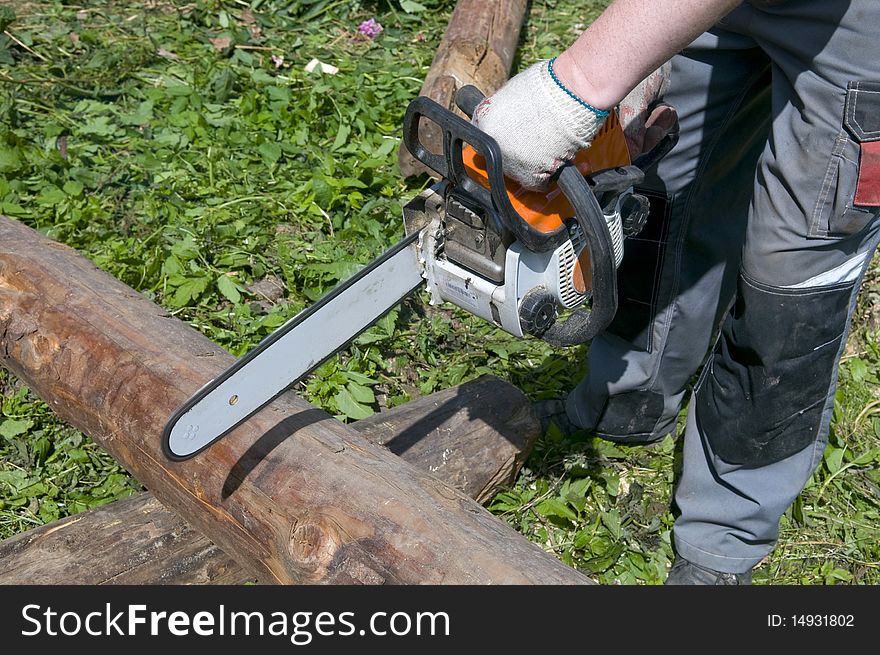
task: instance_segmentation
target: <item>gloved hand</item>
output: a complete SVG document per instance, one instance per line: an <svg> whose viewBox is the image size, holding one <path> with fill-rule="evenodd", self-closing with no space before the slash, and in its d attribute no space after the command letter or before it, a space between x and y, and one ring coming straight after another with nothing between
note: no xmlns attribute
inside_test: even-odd
<svg viewBox="0 0 880 655"><path fill-rule="evenodd" d="M472 123L494 138L501 148L505 174L530 189L543 189L553 174L580 150L588 147L604 122L603 114L572 95L554 80L547 61L540 61L512 78L494 94L488 97L477 106L472 117ZM658 102L667 88L670 68L667 64L658 69L637 86L620 104L619 114L632 159L653 147L676 121L674 108Z"/></svg>
<svg viewBox="0 0 880 655"><path fill-rule="evenodd" d="M580 150L587 147L601 127L607 113L590 107L565 90L553 77L551 63L545 60L532 65L512 78L495 93L482 101L474 110L472 123L496 140L502 152L504 172L527 188L538 189L545 187L553 173Z"/></svg>
<svg viewBox="0 0 880 655"><path fill-rule="evenodd" d="M661 101L668 89L671 70L671 64L667 62L646 78L629 93L618 105L618 115L623 129L631 159L634 160L640 155L651 150L675 124L678 114L672 106Z"/></svg>

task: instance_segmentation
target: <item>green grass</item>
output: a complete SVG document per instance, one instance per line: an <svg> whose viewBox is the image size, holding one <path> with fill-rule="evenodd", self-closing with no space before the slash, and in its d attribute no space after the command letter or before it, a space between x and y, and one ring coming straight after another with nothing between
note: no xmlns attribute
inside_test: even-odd
<svg viewBox="0 0 880 655"><path fill-rule="evenodd" d="M165 1L0 2L0 90L0 210L71 246L235 354L242 354L275 328L402 236L401 205L427 184L427 179L401 180L395 164L405 106L417 94L454 4L451 0L407 2ZM671 438L652 448L616 446L593 438L565 439L551 433L541 439L514 486L490 501L489 508L529 538L602 583L653 584L662 582L672 557L670 493L675 477L678 441ZM783 521L780 545L755 573L757 583L830 584L879 582L878 484L880 480L880 354L875 343L880 320L880 269L874 267L862 295L841 378L831 438L823 465ZM352 347L323 366L297 392L344 420L353 420L488 372L511 381L536 399L564 393L583 375L584 347L558 352L536 340L517 340L464 313L411 300L367 332ZM141 488L93 441L66 425L8 373L0 373L0 538L131 494ZM595 16L604 2L533 1L515 67L558 53ZM374 42L357 35L357 24L374 16L385 29ZM314 57L340 68L337 75L304 72L304 65Z"/></svg>

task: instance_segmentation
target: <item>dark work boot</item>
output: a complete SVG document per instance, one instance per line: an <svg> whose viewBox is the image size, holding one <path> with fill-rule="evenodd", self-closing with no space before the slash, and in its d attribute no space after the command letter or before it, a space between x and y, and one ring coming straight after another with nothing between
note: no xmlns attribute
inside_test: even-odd
<svg viewBox="0 0 880 655"><path fill-rule="evenodd" d="M698 565L676 556L664 585L750 585L752 576L751 572L739 574L720 572Z"/></svg>
<svg viewBox="0 0 880 655"><path fill-rule="evenodd" d="M583 429L573 423L566 413L565 406L565 398L554 398L544 400L536 401L533 405L534 410L541 424L542 434L546 434L550 428L551 424L555 425L564 436L568 436Z"/></svg>

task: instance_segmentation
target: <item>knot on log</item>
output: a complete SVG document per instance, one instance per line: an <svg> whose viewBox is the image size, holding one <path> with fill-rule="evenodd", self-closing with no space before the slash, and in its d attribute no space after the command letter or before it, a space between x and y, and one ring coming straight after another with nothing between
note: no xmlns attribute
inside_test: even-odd
<svg viewBox="0 0 880 655"><path fill-rule="evenodd" d="M368 551L375 531L371 526L353 517L324 514L312 514L305 518L297 520L291 525L287 550L292 561L290 569L298 571L301 577L298 582L317 582L333 580L339 583L381 584L385 579L385 572L376 570ZM381 538L380 543L387 547Z"/></svg>
<svg viewBox="0 0 880 655"><path fill-rule="evenodd" d="M310 521L292 526L290 538L289 551L296 562L305 568L313 570L322 565L327 565L332 560L339 545L338 535L333 531L328 531L325 526Z"/></svg>
<svg viewBox="0 0 880 655"><path fill-rule="evenodd" d="M18 316L11 311L7 312L0 302L0 339L4 345L5 357L10 358L15 357L19 362L19 366L31 370L38 370L55 359L60 351L59 339L42 334L38 323L31 316Z"/></svg>

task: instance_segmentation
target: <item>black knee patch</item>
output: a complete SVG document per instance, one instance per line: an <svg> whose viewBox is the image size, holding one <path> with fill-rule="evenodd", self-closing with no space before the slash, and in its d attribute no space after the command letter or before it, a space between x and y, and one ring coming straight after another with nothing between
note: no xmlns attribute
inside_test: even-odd
<svg viewBox="0 0 880 655"><path fill-rule="evenodd" d="M756 467L780 461L810 446L818 437L822 415L847 323L853 288L853 283L818 289L780 289L756 283L740 276L737 302L724 323L720 340L696 395L696 421L716 455L726 462Z"/></svg>
<svg viewBox="0 0 880 655"><path fill-rule="evenodd" d="M631 391L609 397L603 410L599 421L594 429L598 435L609 440L620 442L643 443L660 438L654 432L656 426L663 414L664 400L662 395L651 391Z"/></svg>

